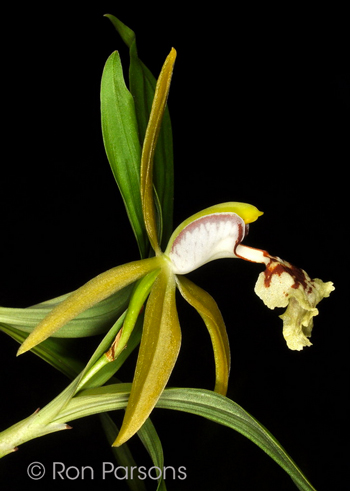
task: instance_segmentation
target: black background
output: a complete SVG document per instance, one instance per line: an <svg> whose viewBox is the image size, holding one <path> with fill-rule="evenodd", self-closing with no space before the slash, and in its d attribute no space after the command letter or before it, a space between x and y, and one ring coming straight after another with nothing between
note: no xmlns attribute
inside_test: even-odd
<svg viewBox="0 0 350 491"><path fill-rule="evenodd" d="M226 201L247 201L265 212L252 227L245 244L260 247L305 269L313 277L335 282L336 291L321 303L312 338L313 346L300 352L289 352L283 339L279 312L269 311L252 291L261 267L240 261L220 260L205 266L190 276L216 298L225 319L233 352L229 395L270 430L319 490L342 489L346 466L348 367L348 262L348 177L349 88L341 14L280 9L223 7L220 2L210 9L188 9L188 5L155 7L126 5L116 2L92 2L90 7L45 6L3 11L2 80L1 246L0 305L25 307L73 290L100 272L138 257L138 251L104 152L100 128L99 89L104 62L113 50L119 49L125 69L128 65L128 52L104 13L113 13L136 32L139 55L156 76L173 45L178 53L169 101L173 126L175 163L175 202L174 225L207 206ZM166 466L186 466L187 480L167 482L169 490L206 489L263 490L296 489L289 477L256 446L237 433L191 415L156 409L151 416L164 446ZM78 467L92 465L96 479L83 481L87 489L125 489L123 481L100 479L102 462L114 460L95 417L74 422L72 431L50 435L28 443L0 462L1 488L26 487L68 489L81 485L81 480L52 481L51 465L54 461ZM68 380L30 353L16 359L17 343L1 334L1 426L2 430L46 404L66 386ZM179 298L178 305L183 334L181 353L169 384L173 386L212 388L214 372L210 340L198 315ZM47 472L43 481L31 482L25 470L33 460L46 464ZM89 359L97 340L86 339L80 346L82 359ZM135 440L132 444L140 465L151 465ZM119 376L131 380L133 361Z"/></svg>

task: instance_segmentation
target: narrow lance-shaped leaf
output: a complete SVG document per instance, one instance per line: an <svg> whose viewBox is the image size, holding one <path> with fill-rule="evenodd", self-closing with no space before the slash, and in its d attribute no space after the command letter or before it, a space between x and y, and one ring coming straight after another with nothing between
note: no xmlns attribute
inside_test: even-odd
<svg viewBox="0 0 350 491"><path fill-rule="evenodd" d="M273 435L260 423L240 406L232 400L221 395L207 390L199 389L186 388L184 389L166 389L157 404L157 407L188 412L196 415L201 416L228 427L237 431L252 441L264 451L288 473L298 488L304 491L315 491L314 488L286 451Z"/></svg>
<svg viewBox="0 0 350 491"><path fill-rule="evenodd" d="M84 368L84 364L82 361L78 360L70 346L71 340L55 338L49 338L44 341L33 349L34 353L55 368L68 377L72 379ZM20 344L27 338L28 334L12 326L0 323L0 330L8 335Z"/></svg>
<svg viewBox="0 0 350 491"><path fill-rule="evenodd" d="M217 393L203 389L181 388L164 389L155 407L187 412L201 416L237 431L252 441L277 462L290 476L299 489L305 491L315 491L315 489L282 446L267 429L235 402ZM92 414L124 408L128 402L128 393L131 384L118 384L85 391L73 398L55 420L58 424Z"/></svg>
<svg viewBox="0 0 350 491"><path fill-rule="evenodd" d="M155 428L150 419L147 419L137 434L152 460L154 466L162 470L164 466L164 458L162 446L158 435ZM131 491L139 491L143 490L142 485L143 481L133 478L132 469L136 464L134 461L127 444L125 444L120 447L112 447L112 452L115 453L118 464L124 467L128 467L131 471L129 476L128 484ZM115 424L107 413L103 413L99 415L106 433L110 445L112 445L119 431ZM156 491L166 491L166 486L162 474L158 480L158 485Z"/></svg>
<svg viewBox="0 0 350 491"><path fill-rule="evenodd" d="M142 207L146 228L150 242L156 254L160 254L160 249L158 241L155 209L153 195L153 171L154 155L166 104L169 92L173 69L176 57L176 51L172 49L164 64L158 79L150 117L146 132L142 151L141 164L141 195Z"/></svg>
<svg viewBox="0 0 350 491"><path fill-rule="evenodd" d="M147 491L143 481L137 476L134 477L131 470L137 468L137 466L128 446L129 445L124 445L121 447L113 447L112 451L119 466L128 469L126 476L127 483L130 491ZM103 413L100 416L100 420L108 441L110 447L114 441L119 430L109 414Z"/></svg>
<svg viewBox="0 0 350 491"><path fill-rule="evenodd" d="M101 84L101 113L102 131L105 149L112 170L124 202L128 216L139 246L141 257L146 257L148 249L148 242L143 219L140 192L140 170L141 148L139 140L137 123L133 98L125 85L119 54L115 52L109 56L104 68Z"/></svg>
<svg viewBox="0 0 350 491"><path fill-rule="evenodd" d="M164 456L162 447L161 442L157 433L149 417L145 422L140 429L137 434L145 448L146 448L151 458L154 465L162 470L164 467ZM158 480L158 485L156 491L166 491L166 487L164 479L163 480L163 473ZM112 447L115 448L119 448L121 447ZM121 448L125 445L124 443Z"/></svg>
<svg viewBox="0 0 350 491"><path fill-rule="evenodd" d="M93 306L70 321L56 332L51 335L55 337L66 338L76 338L92 336L105 332L110 328L126 308L132 291L133 285L128 286ZM72 292L26 308L16 308L0 307L0 322L8 324L22 332L29 333L55 308L69 297L74 292Z"/></svg>
<svg viewBox="0 0 350 491"><path fill-rule="evenodd" d="M105 337L84 370L84 364L76 359L69 348L71 341L66 339L51 338L47 339L31 350L31 351L73 380L79 373L88 371L90 367L94 365L101 353L105 351L110 344L124 317L123 315ZM83 386L89 388L99 386L109 380L113 374L117 371L119 365L122 364L121 358L125 359L132 351L136 346L141 336L141 330L142 322L138 322L138 324L133 331L126 347L116 361L108 364L105 368L109 369L109 374L104 373L108 370L102 369L93 379ZM164 461L162 447L156 431L151 421L148 418L138 432L138 435L152 459L153 464L159 468L163 468ZM113 452L119 452L117 459L119 465L127 466L131 468L135 463L126 443L121 447L115 447ZM0 323L0 330L7 334L20 343L27 337L27 333L22 332L10 326ZM113 444L119 430L114 431L112 436L108 425L103 427L109 439L110 444ZM103 421L113 424L108 414L99 414ZM158 491L166 489L162 480L160 480L157 489ZM141 481L135 485L135 490L142 491ZM66 425L52 427L59 429L66 429ZM77 383L70 394L73 395L75 390L79 388ZM80 386L84 378L83 376L79 383ZM17 445L22 442L19 440L15 442ZM1 441L4 433L1 433L0 439Z"/></svg>
<svg viewBox="0 0 350 491"><path fill-rule="evenodd" d="M164 113L154 157L154 172L153 180L160 205L159 215L157 215L162 224L162 241L161 245L164 250L173 230L173 208L174 186L174 175L173 142L170 116L168 107L166 107ZM156 84L156 79L148 68L138 57L135 33L118 19L114 16L109 14L105 16L109 18L115 28L125 43L130 49L129 87L134 99L141 146L144 139L152 105Z"/></svg>

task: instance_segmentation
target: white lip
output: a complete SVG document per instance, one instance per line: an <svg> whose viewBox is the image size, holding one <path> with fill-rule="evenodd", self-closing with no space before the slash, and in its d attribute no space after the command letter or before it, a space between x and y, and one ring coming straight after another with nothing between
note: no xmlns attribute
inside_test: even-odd
<svg viewBox="0 0 350 491"><path fill-rule="evenodd" d="M174 274L186 274L196 269L210 261L221 258L233 258L237 257L234 251L237 245L245 237L245 224L243 219L234 213L214 213L199 218L188 225L183 229L173 242L169 255L173 268Z"/></svg>

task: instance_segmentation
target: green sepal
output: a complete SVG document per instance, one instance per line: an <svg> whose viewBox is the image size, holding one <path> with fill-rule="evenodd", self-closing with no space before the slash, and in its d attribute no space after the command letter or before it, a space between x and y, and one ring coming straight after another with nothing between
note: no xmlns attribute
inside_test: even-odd
<svg viewBox="0 0 350 491"><path fill-rule="evenodd" d="M162 224L160 246L164 250L173 230L173 212L174 178L173 143L172 130L170 116L168 106L165 110L156 148L154 158L154 165L153 178L156 191L162 212L162 218L158 218ZM141 146L143 143L150 115L156 86L156 79L148 68L138 57L135 33L118 19L115 16L107 14L106 16L111 22L129 49L130 58L129 79L129 88L134 100L140 140Z"/></svg>
<svg viewBox="0 0 350 491"><path fill-rule="evenodd" d="M90 308L129 285L133 283L152 270L159 268L163 258L153 258L155 257L132 262L112 268L97 276L76 290L61 303L51 310L47 316L37 325L19 349L17 354L19 355L29 350L55 333L73 319Z"/></svg>
<svg viewBox="0 0 350 491"><path fill-rule="evenodd" d="M176 51L172 48L164 63L157 82L150 115L142 148L140 181L141 189L141 198L143 214L147 233L152 247L156 254L160 255L160 243L158 234L157 219L154 196L154 158L161 127L169 93L173 70L176 57Z"/></svg>
<svg viewBox="0 0 350 491"><path fill-rule="evenodd" d="M181 333L175 301L176 284L173 275L163 268L155 281L146 305L144 325L136 367L128 406L126 410L122 426L114 445L118 446L122 444L137 432L149 415L166 385L174 367L181 345Z"/></svg>

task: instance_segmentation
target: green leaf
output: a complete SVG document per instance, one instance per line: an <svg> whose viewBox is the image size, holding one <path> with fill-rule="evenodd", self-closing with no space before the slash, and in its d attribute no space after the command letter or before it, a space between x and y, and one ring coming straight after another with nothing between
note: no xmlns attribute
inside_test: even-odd
<svg viewBox="0 0 350 491"><path fill-rule="evenodd" d="M72 338L88 337L105 332L109 329L118 318L127 306L133 289L133 284L131 284L83 312L69 322L58 331L52 334L53 337ZM27 308L14 308L0 307L0 321L13 327L25 333L29 333L56 307L69 297L72 293L68 293L63 295Z"/></svg>
<svg viewBox="0 0 350 491"><path fill-rule="evenodd" d="M18 355L22 354L29 350L55 333L69 322L85 311L136 281L153 269L158 268L162 258L154 257L127 263L110 269L92 279L76 290L61 303L51 310L47 316L38 324L18 350Z"/></svg>
<svg viewBox="0 0 350 491"><path fill-rule="evenodd" d="M152 460L154 466L162 470L164 466L164 456L162 446L158 435L150 419L147 419L144 424L140 429L137 434ZM119 447L112 447L112 450L115 455L117 462L121 465L131 467L135 465L127 444L124 444ZM107 436L109 444L112 445L116 438L119 431L111 418L108 414L104 413L99 415L102 420L103 427ZM165 481L161 477L158 484L157 491L166 491ZM140 481L136 481L135 486L139 486ZM128 483L131 490L132 483ZM138 487L135 487L135 491L139 489ZM103 417L106 417L105 421Z"/></svg>
<svg viewBox="0 0 350 491"><path fill-rule="evenodd" d="M290 476L299 489L305 491L315 491L314 488L281 445L266 428L240 406L233 401L217 393L203 389L175 388L173 389L165 389L157 402L156 407L187 412L201 416L235 430L248 438L263 450L283 468ZM127 405L131 384L116 384L89 390L83 391L71 400L54 421L56 423L61 423L89 415L111 410L122 409Z"/></svg>
<svg viewBox="0 0 350 491"><path fill-rule="evenodd" d="M286 471L300 490L309 491L316 491L281 445L264 426L263 426L240 406L233 401L217 393L205 390L197 389L185 389L171 389L165 390L158 403L157 407L183 411L201 416L228 427L237 431L249 439L262 449Z"/></svg>
<svg viewBox="0 0 350 491"><path fill-rule="evenodd" d="M154 465L155 466L163 470L164 464L164 456L162 447L161 442L157 433L150 419L148 418L140 429L137 434L150 456ZM158 483L157 491L166 491L165 481L161 478ZM115 448L122 448L125 444L120 447L112 447Z"/></svg>
<svg viewBox="0 0 350 491"><path fill-rule="evenodd" d="M49 338L37 346L32 350L35 354L71 379L75 378L84 368L84 363L76 358L70 345L72 341L71 339ZM12 326L0 323L0 330L8 335L21 344L27 339L28 334Z"/></svg>
<svg viewBox="0 0 350 491"><path fill-rule="evenodd" d="M128 468L131 473L131 469L137 467L136 463L129 449L128 445L124 445L120 447L112 447L112 451L119 466L126 468ZM111 446L119 431L118 427L116 425L112 419L109 414L102 413L100 416L101 423L109 444ZM127 475L127 482L128 486L131 491L147 491L143 481L139 479L137 475L131 477L129 472Z"/></svg>
<svg viewBox="0 0 350 491"><path fill-rule="evenodd" d="M94 414L98 414L103 412L112 411L119 409L123 409L126 407L131 388L131 383L119 383L100 387L92 388L80 391L76 396L72 398L66 406L54 420L55 423L60 423L68 421L71 421Z"/></svg>
<svg viewBox="0 0 350 491"><path fill-rule="evenodd" d="M164 251L172 232L173 228L173 212L174 178L173 143L171 121L168 107L166 107L154 157L154 183L161 207L163 228L161 244ZM156 79L151 72L142 61L138 57L136 42L136 37L134 32L113 15L106 15L130 50L129 87L134 98L141 145L143 143L151 111L156 84Z"/></svg>
<svg viewBox="0 0 350 491"><path fill-rule="evenodd" d="M122 326L126 313L125 311L112 326L108 332L101 341L87 364L78 359L76 352L77 344L71 339L67 339L50 337L31 349L32 353L38 356L71 379L77 377L81 371L85 373L90 370L102 355L108 350L116 335ZM128 345L114 362L108 363L95 374L90 376L86 387L93 387L101 385L107 381L116 373L139 343L141 338L143 316L141 315L137 322L134 330L129 339ZM22 344L29 334L12 326L0 322L0 330L8 335L18 342Z"/></svg>
<svg viewBox="0 0 350 491"><path fill-rule="evenodd" d="M102 367L98 367L98 371L88 378L88 380L82 380L84 389L89 388L97 387L102 385L109 381L117 372L137 346L139 345L141 338L143 322L143 313L137 321L128 341L127 345L115 360L107 363ZM113 341L122 324L122 321L118 326L119 320L103 340L95 352L89 363L89 370L94 366L92 365L98 361L97 357L102 355L106 352ZM125 316L121 316L121 321L125 320Z"/></svg>
<svg viewBox="0 0 350 491"><path fill-rule="evenodd" d="M84 371L84 364L75 358L70 347L71 339L49 338L33 348L32 352L50 364L71 379L75 379L82 371L86 372L109 347L121 326L125 317L125 313L105 336L90 359ZM88 380L85 386L89 388L97 387L112 378L119 368L140 342L143 322L143 314L138 319L129 340L127 346L115 361L107 364L101 370ZM139 431L138 435L156 467L163 468L164 462L162 446L157 433L149 418ZM132 467L135 463L126 443L120 447L113 447L112 450L119 465ZM104 431L110 444L114 442L118 432L112 420L108 414L100 414ZM28 334L10 326L0 323L0 330L7 334L20 343L24 341ZM134 491L145 491L142 481L133 480L129 482L130 489ZM76 385L69 385L69 392L64 391L67 398L72 396L80 383L76 378ZM166 491L164 481L160 480L156 491Z"/></svg>
<svg viewBox="0 0 350 491"><path fill-rule="evenodd" d="M148 246L148 241L142 214L140 187L140 171L141 149L138 133L138 129L133 98L125 85L122 68L118 52L114 52L109 57L104 68L101 84L101 113L102 131L105 149L112 171L125 204L126 210L137 241L142 259L147 256Z"/></svg>

